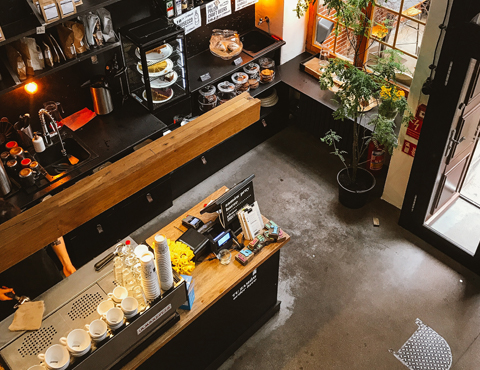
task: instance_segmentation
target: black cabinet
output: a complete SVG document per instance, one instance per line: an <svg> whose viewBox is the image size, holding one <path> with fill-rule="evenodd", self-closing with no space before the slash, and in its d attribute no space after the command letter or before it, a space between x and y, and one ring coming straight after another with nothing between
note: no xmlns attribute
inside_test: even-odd
<svg viewBox="0 0 480 370"><path fill-rule="evenodd" d="M276 106L271 108L262 108L260 120L184 165L171 173L171 179L175 186L172 190L173 199L178 197L216 172L269 138L282 130L288 123L288 88L280 83L275 86L280 99Z"/></svg>
<svg viewBox="0 0 480 370"><path fill-rule="evenodd" d="M75 267L78 268L88 262L93 258L110 247L118 241L124 238L143 225L164 211L172 206L172 194L169 175L150 185L76 229L64 236L68 252Z"/></svg>

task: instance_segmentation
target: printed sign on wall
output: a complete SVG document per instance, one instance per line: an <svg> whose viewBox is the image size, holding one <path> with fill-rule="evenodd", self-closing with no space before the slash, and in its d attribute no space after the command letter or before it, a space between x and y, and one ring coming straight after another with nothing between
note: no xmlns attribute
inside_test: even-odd
<svg viewBox="0 0 480 370"><path fill-rule="evenodd" d="M238 11L246 7L254 4L258 2L258 0L235 0L235 11Z"/></svg>
<svg viewBox="0 0 480 370"><path fill-rule="evenodd" d="M405 139L402 150L404 153L409 155L413 157L415 156L417 145Z"/></svg>
<svg viewBox="0 0 480 370"><path fill-rule="evenodd" d="M181 27L185 30L185 34L187 34L202 26L201 21L200 7L197 7L192 10L186 13L185 13L174 19L174 23Z"/></svg>
<svg viewBox="0 0 480 370"><path fill-rule="evenodd" d="M206 4L206 24L208 24L226 16L230 15L232 13L231 6L231 0L216 0Z"/></svg>
<svg viewBox="0 0 480 370"><path fill-rule="evenodd" d="M423 123L423 119L416 117L409 121L409 123L406 134L407 135L413 138L418 140L420 135L421 128Z"/></svg>

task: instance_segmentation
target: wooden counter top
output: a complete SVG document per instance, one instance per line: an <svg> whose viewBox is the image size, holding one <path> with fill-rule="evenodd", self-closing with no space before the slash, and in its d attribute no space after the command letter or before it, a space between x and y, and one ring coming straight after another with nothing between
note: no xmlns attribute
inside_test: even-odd
<svg viewBox="0 0 480 370"><path fill-rule="evenodd" d="M253 98L246 92L200 116L188 124L158 139L90 176L84 178L68 188L0 225L0 253L3 257L0 261L0 272L7 269L51 242L64 235L183 165L259 120L260 116L260 100Z"/></svg>
<svg viewBox="0 0 480 370"><path fill-rule="evenodd" d="M232 251L232 261L227 265L221 265L217 259L210 261L205 261L197 265L192 275L195 283L195 299L192 310L179 310L180 316L180 321L162 335L157 338L134 359L122 368L125 369L133 369L138 367L151 356L191 323L235 286L275 253L291 239L287 234L285 241L268 245L246 266L243 266L234 258L238 252ZM228 189L224 186L155 234L159 233L164 235L168 238L175 240L183 234L179 229L186 230L181 221L187 214L195 216L206 222L216 217L216 214L208 214L200 215L200 211L206 203L217 198ZM154 235L147 239L147 243L152 246ZM268 221L265 217L263 221Z"/></svg>

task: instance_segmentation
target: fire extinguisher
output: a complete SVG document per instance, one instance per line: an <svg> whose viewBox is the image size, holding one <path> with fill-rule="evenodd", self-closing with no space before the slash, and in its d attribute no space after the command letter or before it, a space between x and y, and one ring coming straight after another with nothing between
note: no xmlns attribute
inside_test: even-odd
<svg viewBox="0 0 480 370"><path fill-rule="evenodd" d="M368 155L367 168L372 171L378 171L382 169L385 159L385 153L384 146L378 144L375 140L371 140L369 144Z"/></svg>

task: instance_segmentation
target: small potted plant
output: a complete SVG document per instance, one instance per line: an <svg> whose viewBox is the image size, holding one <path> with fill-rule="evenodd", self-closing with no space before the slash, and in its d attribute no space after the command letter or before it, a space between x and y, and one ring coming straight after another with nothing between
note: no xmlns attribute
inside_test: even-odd
<svg viewBox="0 0 480 370"><path fill-rule="evenodd" d="M402 122L408 122L413 115L408 107L404 92L395 85L395 76L397 72L404 72L408 70L400 63L400 51L388 49L383 51L381 56L377 57L375 64L367 66L363 62L360 47L369 31L371 21L363 10L372 5L374 0L323 0L323 5L331 12L336 14L337 20L334 33L340 33L339 24L353 31L354 37L348 37L353 53L353 62L336 58L330 59L330 64L323 71L319 80L321 89L329 89L335 86L335 100L339 105L333 115L334 119L341 120L352 125L353 136L352 147L349 153L338 148L337 144L341 138L335 131L329 130L321 140L334 148L332 154L336 154L345 166L337 175L339 187L339 199L342 204L350 208L360 208L367 202L368 193L375 187L375 178L369 171L362 167L368 146L372 140L378 146L383 146L390 154L397 145L397 136L395 132L395 119L398 114L402 114ZM298 15L302 15L312 0L299 0L296 11ZM378 114L367 114L365 108L374 102L378 104Z"/></svg>

